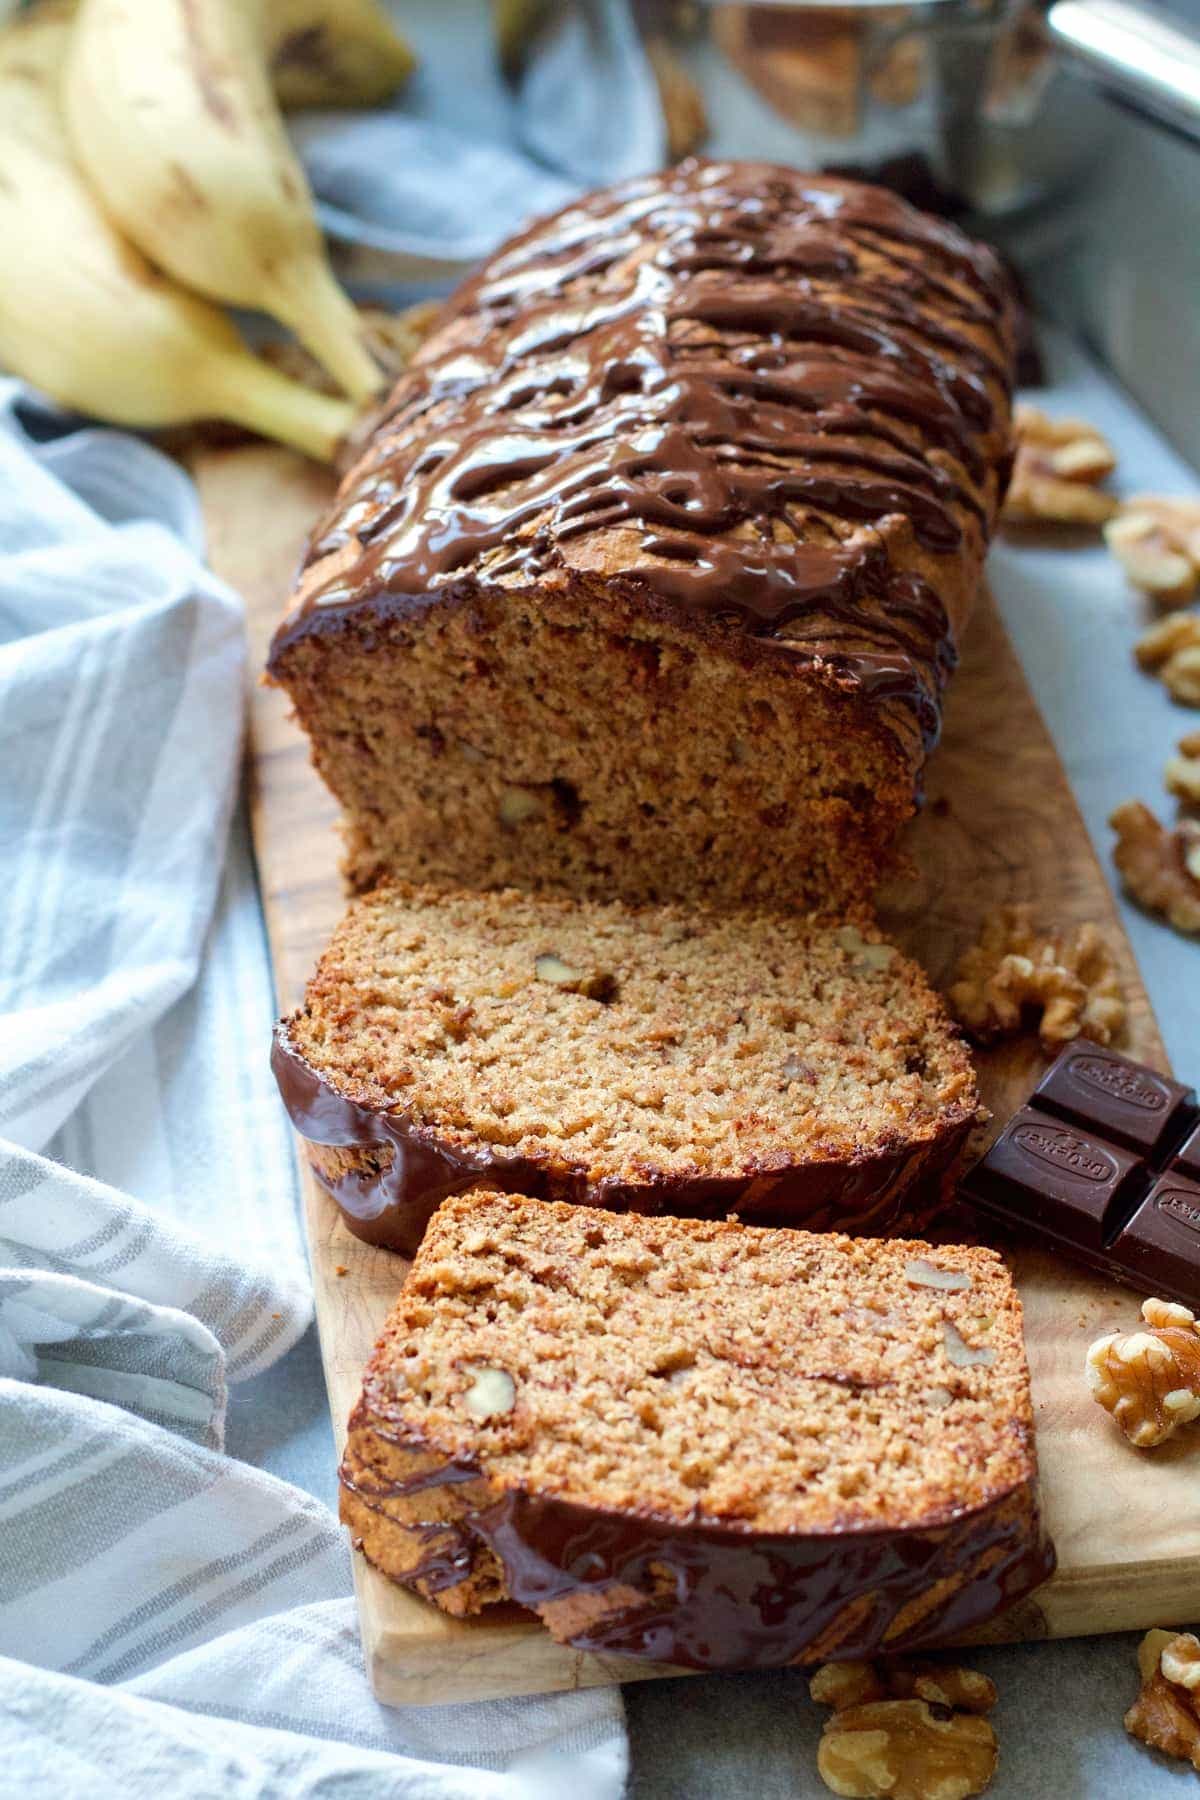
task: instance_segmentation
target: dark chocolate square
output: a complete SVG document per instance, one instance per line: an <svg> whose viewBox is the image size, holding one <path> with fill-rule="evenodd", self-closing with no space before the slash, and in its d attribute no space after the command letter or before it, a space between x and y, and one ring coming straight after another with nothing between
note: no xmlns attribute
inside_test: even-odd
<svg viewBox="0 0 1200 1800"><path fill-rule="evenodd" d="M971 1169L960 1185L960 1194L1016 1223L1057 1236L1086 1250L1101 1251L1145 1168L1140 1159L1114 1143L1106 1142L1029 1106L1014 1115L981 1162Z"/></svg>
<svg viewBox="0 0 1200 1800"><path fill-rule="evenodd" d="M1194 1180L1200 1180L1200 1124L1197 1125L1172 1157L1170 1166L1171 1172L1178 1172Z"/></svg>
<svg viewBox="0 0 1200 1800"><path fill-rule="evenodd" d="M1126 1275L1147 1294L1180 1299L1194 1307L1200 1307L1200 1183L1170 1172L1160 1175L1113 1244L1111 1254Z"/></svg>
<svg viewBox="0 0 1200 1800"><path fill-rule="evenodd" d="M1032 1103L1085 1129L1129 1147L1154 1161L1184 1127L1188 1113L1195 1104L1195 1091L1110 1049L1080 1039L1066 1046L1034 1092Z"/></svg>

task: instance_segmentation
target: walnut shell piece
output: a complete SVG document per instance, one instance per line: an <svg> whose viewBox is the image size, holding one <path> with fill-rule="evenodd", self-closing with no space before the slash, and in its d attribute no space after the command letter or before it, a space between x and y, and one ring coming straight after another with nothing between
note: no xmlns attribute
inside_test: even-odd
<svg viewBox="0 0 1200 1800"><path fill-rule="evenodd" d="M1200 1712L1197 1708L1198 1694L1189 1681L1176 1681L1168 1671L1173 1669L1190 1675L1197 1666L1195 1659L1200 1653L1200 1643L1191 1633L1179 1634L1159 1629L1148 1632L1137 1649L1142 1688L1124 1719L1125 1730L1133 1737L1164 1754L1188 1761L1200 1774Z"/></svg>
<svg viewBox="0 0 1200 1800"><path fill-rule="evenodd" d="M835 1794L858 1800L884 1795L890 1800L964 1800L985 1790L997 1767L998 1753L994 1730L986 1719L973 1714L934 1710L926 1700L914 1698L868 1702L836 1711L826 1723L818 1751L818 1770L825 1785Z"/></svg>
<svg viewBox="0 0 1200 1800"><path fill-rule="evenodd" d="M1117 511L1118 501L1097 485L1117 466L1115 452L1099 431L1080 419L1053 420L1036 407L1019 403L1014 412L1016 448L1013 472L1002 513L1005 523L1027 524L1036 523L1091 526L1103 525Z"/></svg>
<svg viewBox="0 0 1200 1800"><path fill-rule="evenodd" d="M1112 858L1131 897L1149 911L1162 915L1173 928L1185 934L1200 933L1200 821L1184 819L1172 830L1167 830L1141 801L1123 802L1111 815L1109 823L1118 835Z"/></svg>
<svg viewBox="0 0 1200 1800"><path fill-rule="evenodd" d="M1185 1307L1152 1298L1143 1303L1142 1314L1147 1328L1133 1333L1113 1333L1096 1340L1087 1351L1086 1372L1093 1398L1109 1412L1131 1443L1140 1448L1151 1448L1166 1441L1182 1426L1200 1418L1200 1330L1192 1313Z"/></svg>
<svg viewBox="0 0 1200 1800"><path fill-rule="evenodd" d="M1097 927L1089 921L1064 932L1042 933L1035 928L1029 906L1015 903L997 908L985 919L978 942L961 957L948 997L951 1012L972 1035L984 1042L1020 1032L1034 1015L1043 1046L1051 1052L1080 1035L1107 1046L1122 1033L1127 1009L1109 945Z"/></svg>

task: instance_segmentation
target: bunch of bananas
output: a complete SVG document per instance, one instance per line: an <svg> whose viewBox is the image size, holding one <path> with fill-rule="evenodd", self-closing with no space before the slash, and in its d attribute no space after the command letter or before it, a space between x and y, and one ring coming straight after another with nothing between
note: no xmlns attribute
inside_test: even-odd
<svg viewBox="0 0 1200 1800"><path fill-rule="evenodd" d="M60 403L114 423L146 428L225 418L326 461L384 377L364 342L364 324L330 269L307 181L286 135L279 106L373 104L387 97L411 72L412 56L376 0L44 0L0 32L0 235L7 261L0 287L0 364L28 379ZM332 398L288 377L252 354L219 302L265 311L288 326L348 399Z"/></svg>

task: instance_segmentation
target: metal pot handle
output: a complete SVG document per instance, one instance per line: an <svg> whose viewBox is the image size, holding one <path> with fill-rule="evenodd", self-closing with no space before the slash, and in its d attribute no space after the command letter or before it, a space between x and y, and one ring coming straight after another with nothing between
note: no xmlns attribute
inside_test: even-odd
<svg viewBox="0 0 1200 1800"><path fill-rule="evenodd" d="M1053 0L1045 15L1045 29L1057 49L1089 72L1100 85L1122 101L1200 142L1200 38L1144 0Z"/></svg>

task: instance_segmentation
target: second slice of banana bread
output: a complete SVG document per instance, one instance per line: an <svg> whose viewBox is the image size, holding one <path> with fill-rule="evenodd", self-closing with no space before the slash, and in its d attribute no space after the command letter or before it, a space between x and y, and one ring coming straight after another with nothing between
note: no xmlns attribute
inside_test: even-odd
<svg viewBox="0 0 1200 1800"><path fill-rule="evenodd" d="M333 937L299 1010L279 1028L273 1060L280 1085L311 1162L360 1237L411 1253L438 1201L479 1182L542 1197L647 1213L749 1217L759 1221L882 1232L919 1223L937 1209L941 1175L955 1159L974 1117L978 1099L969 1055L920 970L867 924L834 926L758 912L634 906L509 892L478 893L395 884L355 903Z"/></svg>

